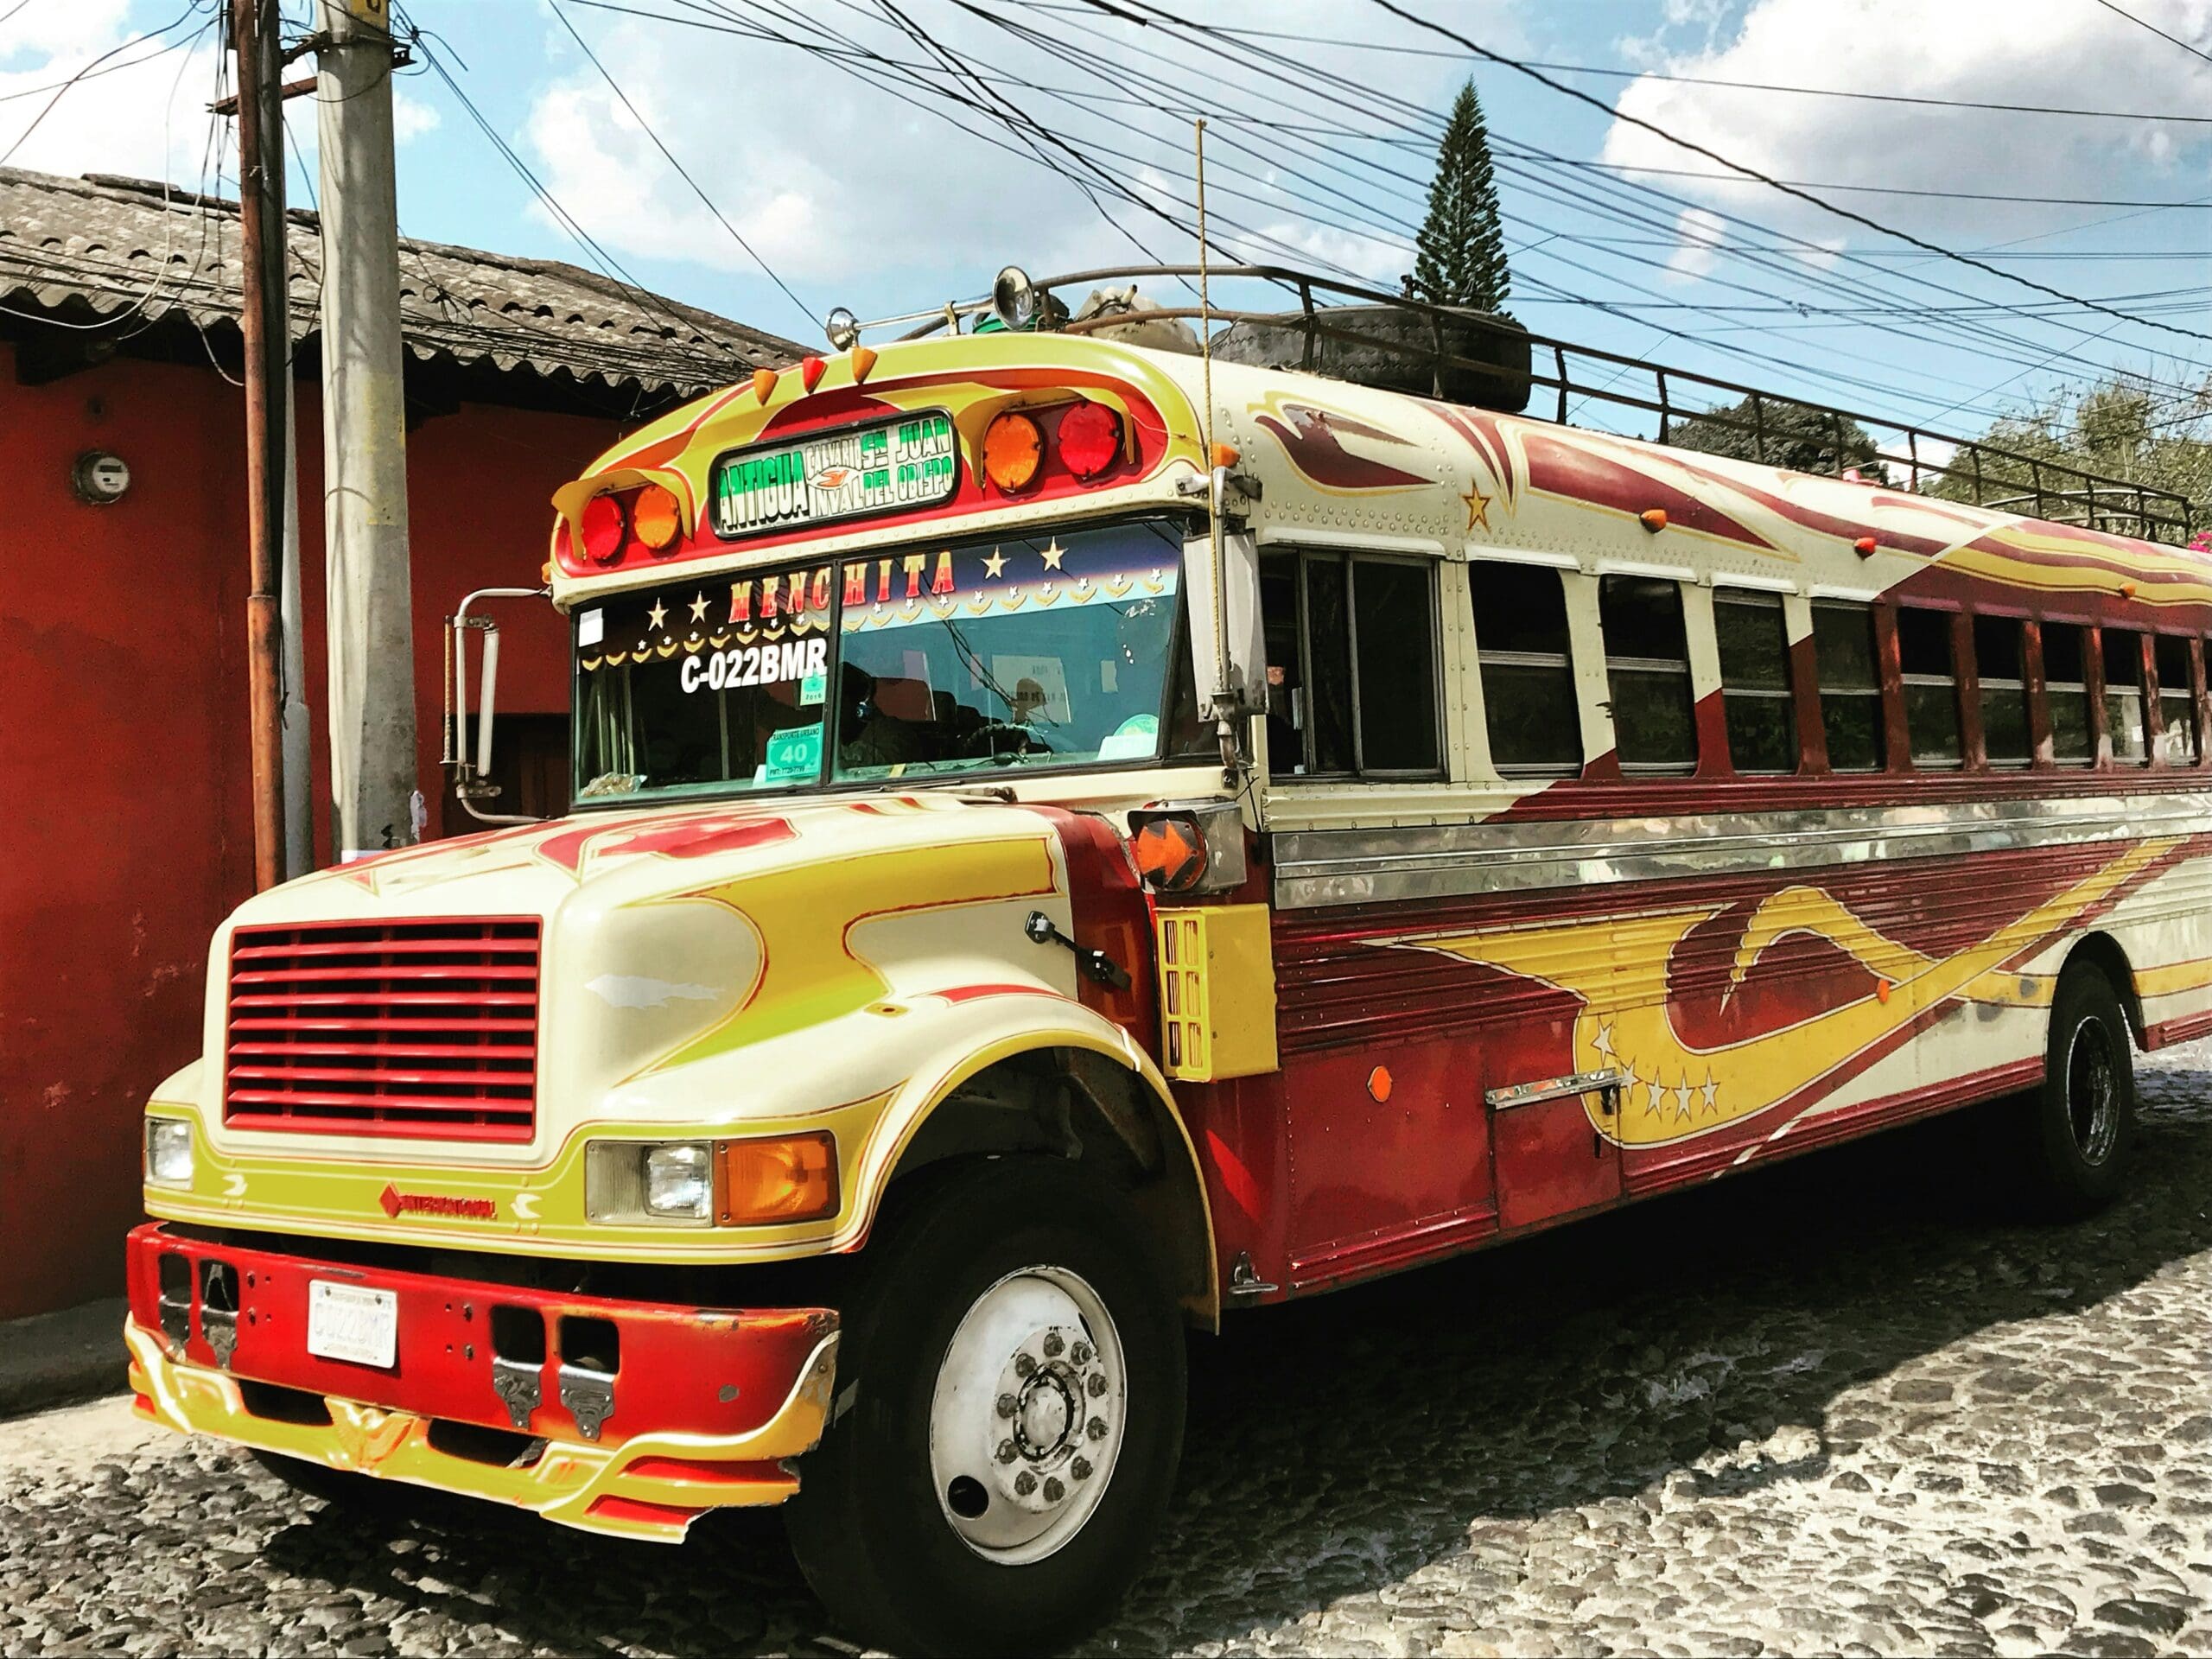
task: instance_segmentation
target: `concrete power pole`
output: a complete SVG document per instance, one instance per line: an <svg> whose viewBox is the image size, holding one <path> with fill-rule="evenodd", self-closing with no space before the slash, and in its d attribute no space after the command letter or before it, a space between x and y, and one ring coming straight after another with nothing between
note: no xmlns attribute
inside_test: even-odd
<svg viewBox="0 0 2212 1659"><path fill-rule="evenodd" d="M391 78L393 54L387 0L319 0L323 43L318 48L325 454L325 510L334 852L340 861L416 839L417 773Z"/></svg>

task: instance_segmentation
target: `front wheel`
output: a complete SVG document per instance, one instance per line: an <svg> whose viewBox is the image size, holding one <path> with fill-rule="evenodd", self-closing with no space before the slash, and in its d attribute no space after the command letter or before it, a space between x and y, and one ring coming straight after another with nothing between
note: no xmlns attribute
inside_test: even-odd
<svg viewBox="0 0 2212 1659"><path fill-rule="evenodd" d="M898 1652L1046 1651L1065 1645L1104 1618L1141 1567L1171 1489L1185 1421L1184 1347L1177 1307L1136 1215L1118 1192L1059 1160L1020 1156L926 1172L898 1200L862 1251L843 1314L834 1418L821 1446L800 1462L800 1491L786 1509L788 1529L803 1572L834 1615L856 1634Z"/></svg>

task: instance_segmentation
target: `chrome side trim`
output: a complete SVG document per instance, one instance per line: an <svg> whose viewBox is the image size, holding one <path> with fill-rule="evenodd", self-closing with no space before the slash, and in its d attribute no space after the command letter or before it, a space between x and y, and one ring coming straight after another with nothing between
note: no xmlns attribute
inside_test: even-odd
<svg viewBox="0 0 2212 1659"><path fill-rule="evenodd" d="M1564 1076L1490 1090L1484 1095L1485 1104L1495 1110L1503 1110L1592 1092L1601 1092L1605 1097L1601 1109L1609 1116L1617 1109L1618 1091L1630 1080L1626 1073L1615 1070L1605 1070Z"/></svg>
<svg viewBox="0 0 2212 1659"><path fill-rule="evenodd" d="M1939 856L2212 832L2212 793L2136 795L1555 822L1494 821L1446 825L1279 832L1271 836L1276 904L1283 909L1412 900L1604 883L1808 869L1899 858Z"/></svg>

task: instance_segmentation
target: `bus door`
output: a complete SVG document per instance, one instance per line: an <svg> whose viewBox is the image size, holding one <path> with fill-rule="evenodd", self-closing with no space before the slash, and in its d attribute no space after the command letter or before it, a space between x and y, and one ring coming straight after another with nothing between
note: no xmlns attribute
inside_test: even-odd
<svg viewBox="0 0 2212 1659"><path fill-rule="evenodd" d="M1611 1203L1622 1192L1621 1151L1618 1134L1624 1077L1611 1071L1571 1074L1495 1086L1486 1090L1499 1224L1504 1231L1531 1227Z"/></svg>

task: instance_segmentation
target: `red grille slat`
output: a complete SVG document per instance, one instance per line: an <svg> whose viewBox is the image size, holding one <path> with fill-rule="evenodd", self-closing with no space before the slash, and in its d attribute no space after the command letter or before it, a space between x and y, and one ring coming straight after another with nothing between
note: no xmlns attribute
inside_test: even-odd
<svg viewBox="0 0 2212 1659"><path fill-rule="evenodd" d="M540 925L535 918L325 924L240 930L232 943L224 1121L239 1128L483 1141L526 1141L535 1129Z"/></svg>

